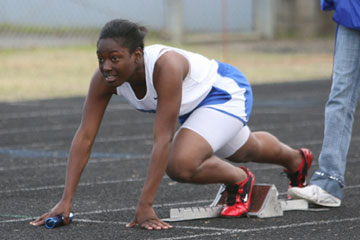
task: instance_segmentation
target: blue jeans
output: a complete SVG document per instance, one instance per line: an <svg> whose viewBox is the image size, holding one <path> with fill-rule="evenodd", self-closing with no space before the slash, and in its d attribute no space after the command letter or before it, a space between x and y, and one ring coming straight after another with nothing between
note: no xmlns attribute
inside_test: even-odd
<svg viewBox="0 0 360 240"><path fill-rule="evenodd" d="M347 156L350 143L355 110L357 102L360 85L360 31L353 30L340 25L338 25L335 43L334 60L331 92L327 103L325 107L325 123L324 136L322 148L319 158L319 169L315 172L310 181L310 184L314 184L319 186L326 191L338 198L343 200L343 188L345 184L344 177L345 173Z"/></svg>

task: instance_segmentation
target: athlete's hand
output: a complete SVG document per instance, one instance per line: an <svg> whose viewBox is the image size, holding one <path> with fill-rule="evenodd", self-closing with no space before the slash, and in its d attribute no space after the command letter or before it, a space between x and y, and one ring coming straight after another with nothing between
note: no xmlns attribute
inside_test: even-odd
<svg viewBox="0 0 360 240"><path fill-rule="evenodd" d="M70 222L70 218L69 216L72 208L72 204L71 203L67 203L64 201L60 201L59 203L52 208L50 212L44 214L35 220L29 223L34 226L40 226L45 224L45 220L50 217L54 217L59 215L63 216L64 220L64 224L69 224Z"/></svg>
<svg viewBox="0 0 360 240"><path fill-rule="evenodd" d="M160 220L157 216L155 212L152 207L140 207L140 205L137 209L135 216L131 222L130 223L126 225L126 227L131 228L137 225L138 225L142 228L149 230L164 230L172 228L172 226L167 223Z"/></svg>

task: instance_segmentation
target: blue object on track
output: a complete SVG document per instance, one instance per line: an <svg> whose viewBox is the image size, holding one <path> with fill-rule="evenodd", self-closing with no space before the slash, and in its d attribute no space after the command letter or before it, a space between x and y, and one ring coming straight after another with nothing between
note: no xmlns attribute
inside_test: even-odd
<svg viewBox="0 0 360 240"><path fill-rule="evenodd" d="M51 229L55 228L56 227L64 225L64 220L62 216L56 216L54 217L48 218L45 220L45 224L46 228ZM70 218L70 222L71 222L74 216L72 213L70 213L69 218Z"/></svg>

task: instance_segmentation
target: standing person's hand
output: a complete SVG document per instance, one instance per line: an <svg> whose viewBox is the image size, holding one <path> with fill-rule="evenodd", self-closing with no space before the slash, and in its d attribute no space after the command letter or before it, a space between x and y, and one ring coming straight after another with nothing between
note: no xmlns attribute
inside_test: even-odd
<svg viewBox="0 0 360 240"><path fill-rule="evenodd" d="M125 226L131 228L137 225L138 225L142 228L149 230L164 230L172 228L172 226L167 223L163 222L162 220L158 218L153 208L151 207L140 207L140 205L137 209L135 216L132 221L128 224Z"/></svg>
<svg viewBox="0 0 360 240"><path fill-rule="evenodd" d="M50 210L50 212L44 214L35 220L29 223L34 226L40 226L45 224L45 220L50 217L61 216L64 218L64 224L69 224L70 222L70 217L69 217L72 207L72 206L71 202L66 202L62 200L57 204L56 203L55 207Z"/></svg>

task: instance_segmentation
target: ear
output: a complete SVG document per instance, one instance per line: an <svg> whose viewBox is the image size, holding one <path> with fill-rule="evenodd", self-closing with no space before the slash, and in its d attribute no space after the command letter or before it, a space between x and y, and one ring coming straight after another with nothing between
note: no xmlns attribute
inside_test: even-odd
<svg viewBox="0 0 360 240"><path fill-rule="evenodd" d="M143 51L139 46L135 51L134 53L135 57L135 61L137 62L141 62L140 61L143 57Z"/></svg>

